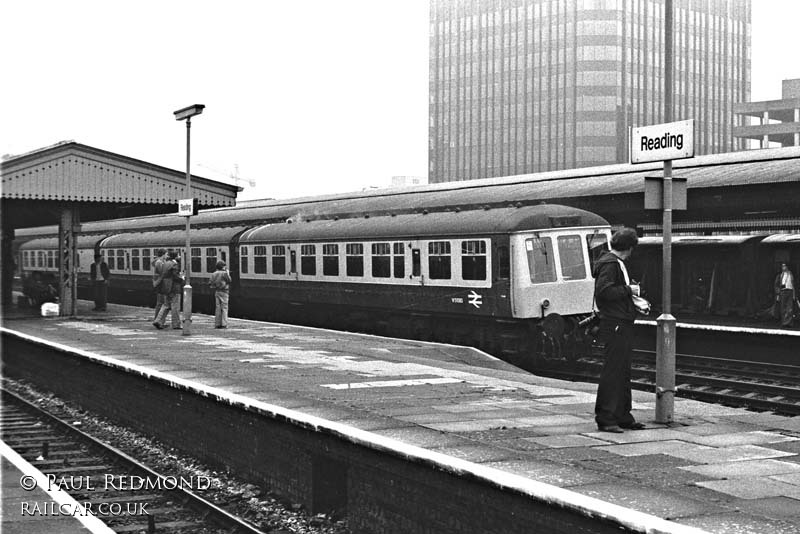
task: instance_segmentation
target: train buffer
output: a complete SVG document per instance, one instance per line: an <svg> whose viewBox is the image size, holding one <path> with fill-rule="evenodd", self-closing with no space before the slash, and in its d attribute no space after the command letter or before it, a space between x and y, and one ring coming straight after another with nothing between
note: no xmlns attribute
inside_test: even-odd
<svg viewBox="0 0 800 534"><path fill-rule="evenodd" d="M111 304L106 315L88 312L91 304L80 300L78 318L17 318L3 322L3 344L28 342L57 348L60 352L181 390L182 405L190 393L235 408L297 426L310 441L334 448L336 439L366 451L358 457L377 462L371 454L391 455L397 472L386 472L387 488L372 480L374 503L382 493L399 489L441 503L443 489L434 489L436 476L404 475L407 465L452 477L447 487L466 503L473 497L487 506L464 507L448 524L481 524L498 494L517 514L546 505L573 515L576 521L596 521L599 531L660 532L729 532L733 524L740 531L775 534L800 531L800 419L677 398L675 402L675 423L667 427L654 423L655 393L633 391L634 415L648 428L616 434L598 432L592 417L596 385L538 377L469 348L230 318L228 330L213 329L213 317L196 314L192 337L177 331L152 328L152 310ZM439 521L409 499L393 500L393 514L409 513L404 521ZM352 478L358 473L343 452L336 457L347 465L326 467ZM26 358L4 355L8 376L15 376ZM347 510L357 513L360 508L349 503ZM351 479L347 492L359 485Z"/></svg>

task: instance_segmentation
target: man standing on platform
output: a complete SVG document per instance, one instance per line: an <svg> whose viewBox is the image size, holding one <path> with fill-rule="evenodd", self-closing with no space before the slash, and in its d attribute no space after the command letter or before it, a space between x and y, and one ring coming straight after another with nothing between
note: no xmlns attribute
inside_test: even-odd
<svg viewBox="0 0 800 534"><path fill-rule="evenodd" d="M595 291L594 295L600 319L598 339L604 346L605 361L598 388L595 408L596 420L599 430L605 432L622 433L624 429L638 430L645 428L642 423L636 422L632 414L631 369L633 325L637 312L632 300L632 295L639 295L639 285L634 283L628 284L627 269L625 263L638 243L636 232L631 228L625 228L612 235L611 250L603 253L594 265Z"/></svg>
<svg viewBox="0 0 800 534"><path fill-rule="evenodd" d="M91 266L90 271L90 277L93 283L95 308L94 311L106 311L107 303L107 291L110 274L108 266L99 253L94 256L94 262Z"/></svg>
<svg viewBox="0 0 800 534"><path fill-rule="evenodd" d="M795 282L794 277L787 263L783 262L781 265L781 272L777 275L774 283L774 287L778 309L780 325L784 327L793 327L793 317L795 297Z"/></svg>
<svg viewBox="0 0 800 534"><path fill-rule="evenodd" d="M156 259L153 265L153 288L156 294L156 300L154 316L154 322L158 319L162 306L164 306L166 302L165 295L159 291L159 286L160 286L165 274L164 266L167 259L167 254L166 249L160 248L156 250Z"/></svg>

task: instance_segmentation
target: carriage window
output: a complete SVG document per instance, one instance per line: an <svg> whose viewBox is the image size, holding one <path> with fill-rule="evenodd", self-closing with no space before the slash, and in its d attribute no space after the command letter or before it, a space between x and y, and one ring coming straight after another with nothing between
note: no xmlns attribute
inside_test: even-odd
<svg viewBox="0 0 800 534"><path fill-rule="evenodd" d="M212 273L216 270L217 252L217 248L206 248L206 272Z"/></svg>
<svg viewBox="0 0 800 534"><path fill-rule="evenodd" d="M282 245L276 245L272 247L272 273L276 275L281 275L286 273L286 247Z"/></svg>
<svg viewBox="0 0 800 534"><path fill-rule="evenodd" d="M140 269L140 256L139 258L140 250L138 249L133 249L131 252L131 269L137 271Z"/></svg>
<svg viewBox="0 0 800 534"><path fill-rule="evenodd" d="M338 244L324 244L322 249L323 257L323 275L328 276L339 276L339 253Z"/></svg>
<svg viewBox="0 0 800 534"><path fill-rule="evenodd" d="M142 267L142 271L151 271L151 249L142 249L141 255Z"/></svg>
<svg viewBox="0 0 800 534"><path fill-rule="evenodd" d="M525 245L528 261L531 281L534 283L543 283L556 281L555 268L552 244L551 238L547 237L540 238L534 237L525 241Z"/></svg>
<svg viewBox="0 0 800 534"><path fill-rule="evenodd" d="M462 262L462 280L486 280L486 241L474 240L476 241L462 241L461 246Z"/></svg>
<svg viewBox="0 0 800 534"><path fill-rule="evenodd" d="M391 247L389 243L374 243L371 245L372 259L372 276L378 278L389 278L391 275Z"/></svg>
<svg viewBox="0 0 800 534"><path fill-rule="evenodd" d="M200 273L202 270L202 249L198 247L191 247L191 271L195 273Z"/></svg>
<svg viewBox="0 0 800 534"><path fill-rule="evenodd" d="M405 248L403 243L394 243L393 248L394 278L404 278L405 258Z"/></svg>
<svg viewBox="0 0 800 534"><path fill-rule="evenodd" d="M316 249L315 245L301 245L301 274L308 275L316 275Z"/></svg>
<svg viewBox="0 0 800 534"><path fill-rule="evenodd" d="M267 246L254 246L253 255L253 272L256 274L267 274Z"/></svg>
<svg viewBox="0 0 800 534"><path fill-rule="evenodd" d="M126 255L125 251L120 249L121 250L117 250L116 260L116 264L117 270L125 270L125 263Z"/></svg>
<svg viewBox="0 0 800 534"><path fill-rule="evenodd" d="M583 254L582 240L580 235L567 235L565 236L558 236L557 240L560 259L561 273L564 280L586 279L586 271L585 262Z"/></svg>
<svg viewBox="0 0 800 534"><path fill-rule="evenodd" d="M451 279L451 251L450 242L431 242L428 244L429 264L429 275L430 279Z"/></svg>
<svg viewBox="0 0 800 534"><path fill-rule="evenodd" d="M41 268L45 268L46 266L46 258L45 251L38 251L37 258L37 267Z"/></svg>
<svg viewBox="0 0 800 534"><path fill-rule="evenodd" d="M248 257L248 246L240 246L240 269L241 273L246 274L249 272Z"/></svg>
<svg viewBox="0 0 800 534"><path fill-rule="evenodd" d="M346 244L346 272L347 276L363 276L364 271L363 266L363 244L359 243Z"/></svg>
<svg viewBox="0 0 800 534"><path fill-rule="evenodd" d="M54 251L50 250L48 251L47 252L47 267L50 268L54 268L55 266L54 262L55 260L54 255Z"/></svg>
<svg viewBox="0 0 800 534"><path fill-rule="evenodd" d="M115 270L115 251L111 249L110 249L106 251L104 260L105 260L110 270Z"/></svg>
<svg viewBox="0 0 800 534"><path fill-rule="evenodd" d="M587 246L589 254L590 268L593 269L595 261L600 257L603 252L609 249L607 237L605 234L597 233L586 235Z"/></svg>

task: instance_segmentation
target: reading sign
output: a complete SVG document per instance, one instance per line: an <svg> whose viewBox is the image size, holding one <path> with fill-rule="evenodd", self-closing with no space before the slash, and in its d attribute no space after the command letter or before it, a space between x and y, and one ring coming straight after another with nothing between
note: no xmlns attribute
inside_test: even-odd
<svg viewBox="0 0 800 534"><path fill-rule="evenodd" d="M195 199L178 199L178 216L191 216L197 214L196 205Z"/></svg>
<svg viewBox="0 0 800 534"><path fill-rule="evenodd" d="M639 163L689 158L694 157L694 119L635 128L631 129L630 147L631 163Z"/></svg>

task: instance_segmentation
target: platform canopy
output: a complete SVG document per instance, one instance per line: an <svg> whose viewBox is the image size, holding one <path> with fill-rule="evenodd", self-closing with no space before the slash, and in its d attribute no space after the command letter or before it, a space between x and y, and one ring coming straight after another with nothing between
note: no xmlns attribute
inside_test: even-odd
<svg viewBox="0 0 800 534"><path fill-rule="evenodd" d="M185 171L175 170L75 142L68 141L20 155L5 158L0 165L2 172L2 187L1 191L3 220L17 228L57 223L61 207L68 203L80 209L80 220L85 221L177 212L177 200L185 197ZM192 175L192 196L198 199L200 207L208 208L234 205L239 187Z"/></svg>

